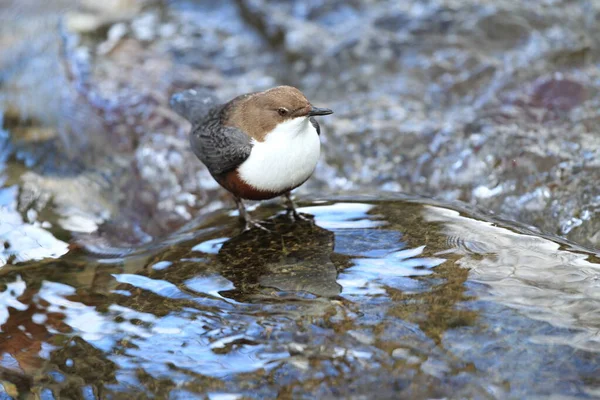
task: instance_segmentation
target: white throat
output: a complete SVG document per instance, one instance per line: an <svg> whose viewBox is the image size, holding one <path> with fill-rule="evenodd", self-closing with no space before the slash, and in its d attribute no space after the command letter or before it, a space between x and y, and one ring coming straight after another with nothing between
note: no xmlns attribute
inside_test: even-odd
<svg viewBox="0 0 600 400"><path fill-rule="evenodd" d="M317 132L308 117L298 117L279 124L266 136L263 142L254 141L251 153L247 160L241 164L238 170L241 179L257 189L266 191L281 192L292 189L300 185L311 176L317 164L320 154L320 141Z"/></svg>

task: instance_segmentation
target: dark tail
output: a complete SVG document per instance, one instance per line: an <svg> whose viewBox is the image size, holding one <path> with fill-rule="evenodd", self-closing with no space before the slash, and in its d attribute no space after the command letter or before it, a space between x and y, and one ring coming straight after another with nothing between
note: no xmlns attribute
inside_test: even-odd
<svg viewBox="0 0 600 400"><path fill-rule="evenodd" d="M218 100L211 90L203 88L198 89L190 89L173 95L170 100L170 105L172 109L192 123L198 122L203 119L214 106L217 105Z"/></svg>

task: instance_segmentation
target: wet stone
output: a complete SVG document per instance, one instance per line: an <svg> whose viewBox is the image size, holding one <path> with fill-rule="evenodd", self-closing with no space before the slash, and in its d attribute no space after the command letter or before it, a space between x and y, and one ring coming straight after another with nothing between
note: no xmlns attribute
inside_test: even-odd
<svg viewBox="0 0 600 400"><path fill-rule="evenodd" d="M564 79L558 80L552 79L547 81L541 82L536 86L532 95L531 104L538 107L543 107L551 110L568 111L582 103L586 97L585 87L581 84L577 82Z"/></svg>

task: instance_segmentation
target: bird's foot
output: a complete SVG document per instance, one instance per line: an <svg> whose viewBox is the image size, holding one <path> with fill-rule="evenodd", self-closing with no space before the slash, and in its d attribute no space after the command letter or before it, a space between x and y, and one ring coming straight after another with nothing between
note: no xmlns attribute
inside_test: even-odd
<svg viewBox="0 0 600 400"><path fill-rule="evenodd" d="M308 216L300 214L297 210L294 201L292 200L290 192L286 192L284 196L287 212L288 217L293 221L291 222L302 221L311 223L314 223L314 216Z"/></svg>
<svg viewBox="0 0 600 400"><path fill-rule="evenodd" d="M248 231L254 228L257 228L266 232L272 233L270 232L273 232L262 225L262 224L255 220L248 218L247 217L244 221L245 225L244 231Z"/></svg>
<svg viewBox="0 0 600 400"><path fill-rule="evenodd" d="M300 221L312 223L311 224L315 223L314 222L314 217L312 216L301 214L295 209L289 209L288 208L287 213L290 219L294 222Z"/></svg>
<svg viewBox="0 0 600 400"><path fill-rule="evenodd" d="M257 228L270 233L271 231L252 218L250 216L246 210L244 205L242 199L234 196L235 201L238 209L240 221L244 223L245 227L244 228L244 232L252 229L253 228Z"/></svg>

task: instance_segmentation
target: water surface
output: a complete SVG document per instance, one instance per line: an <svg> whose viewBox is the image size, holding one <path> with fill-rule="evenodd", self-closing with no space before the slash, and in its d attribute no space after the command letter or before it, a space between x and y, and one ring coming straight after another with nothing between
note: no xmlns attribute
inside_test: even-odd
<svg viewBox="0 0 600 400"><path fill-rule="evenodd" d="M56 260L7 266L1 270L0 342L3 390L26 399L34 393L51 398L125 398L154 396L171 398L280 397L358 398L378 393L378 398L524 398L556 396L590 398L600 395L599 295L600 265L595 254L512 227L433 204L399 200L345 199L305 203L301 211L315 215L316 224L292 223L273 207L258 208L255 214L267 219L271 234L255 230L241 233L235 216L220 211L193 222L167 238L119 258L103 258L76 251Z"/></svg>

